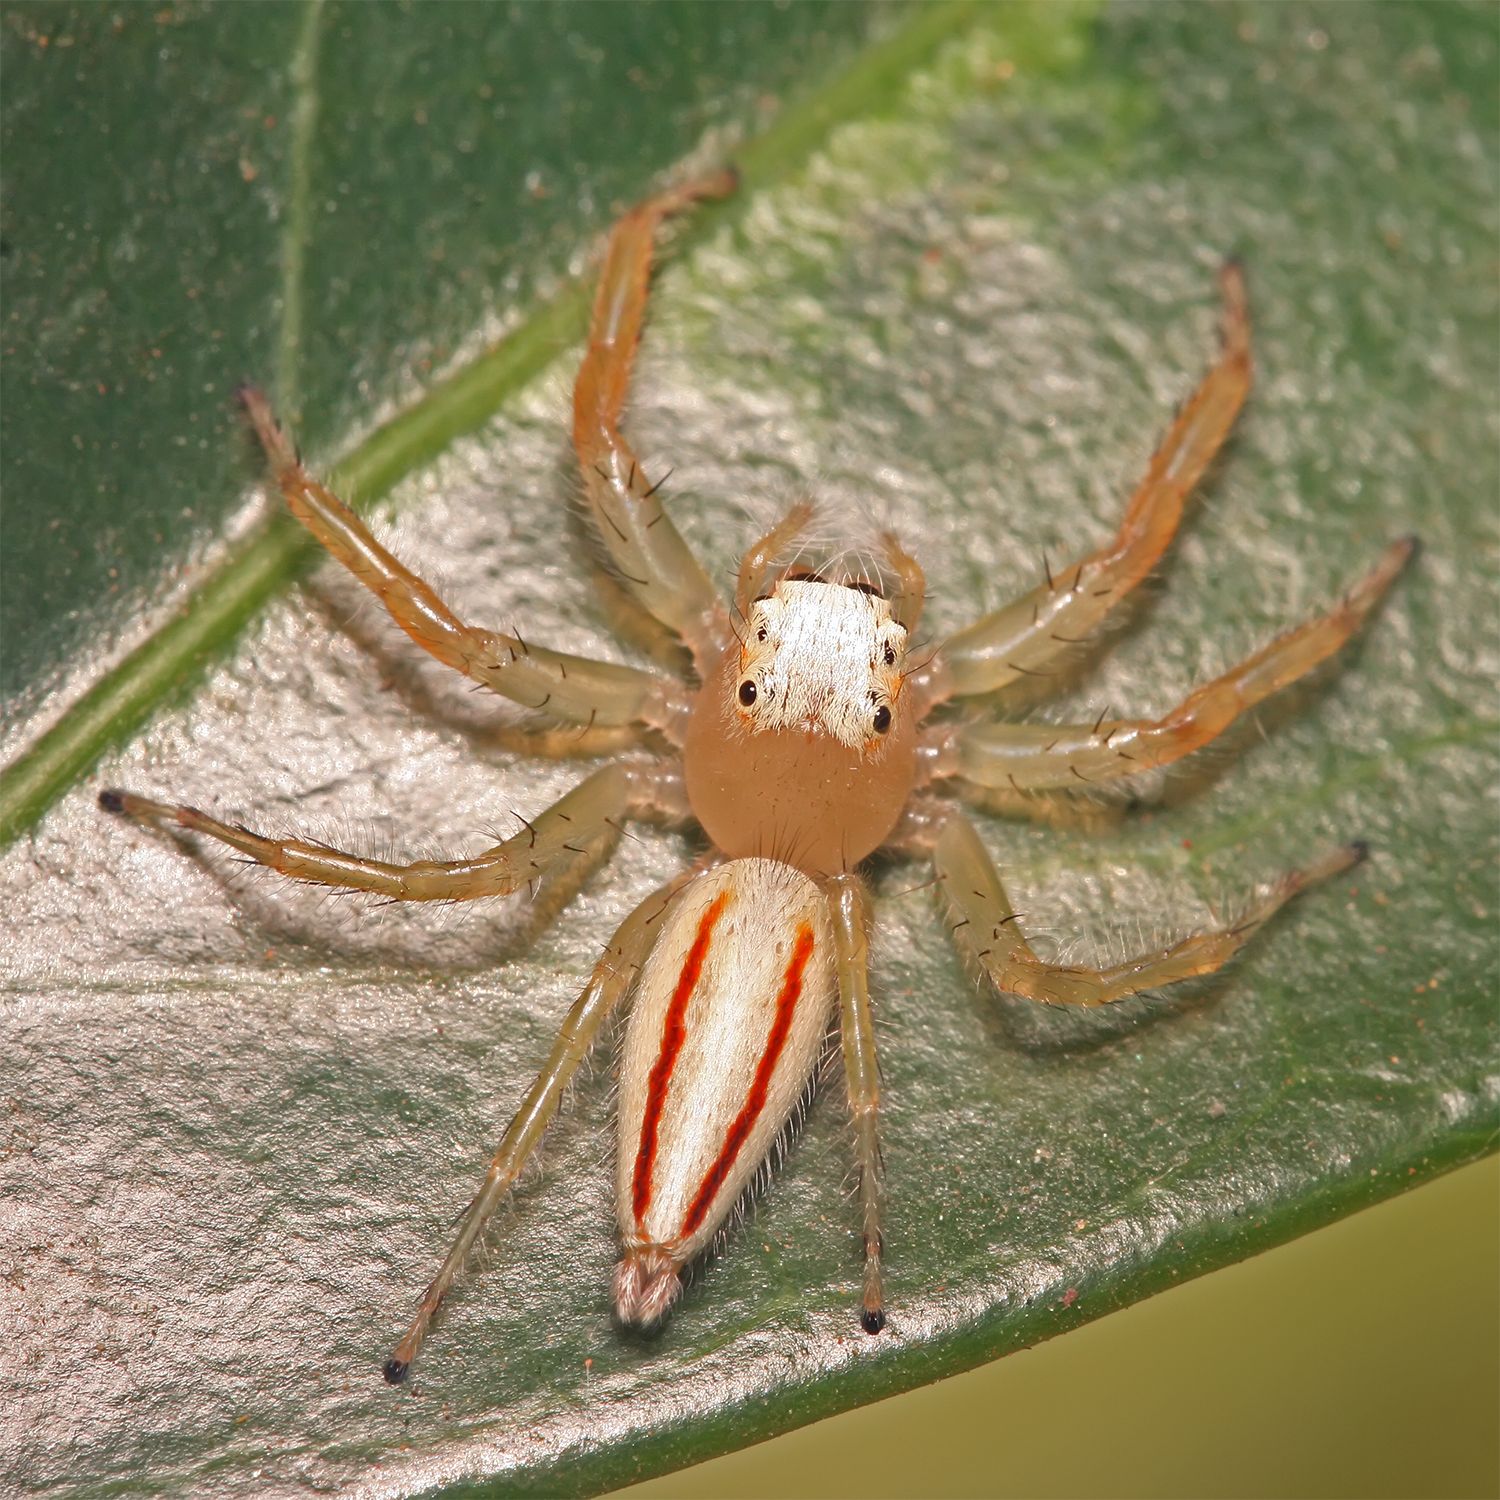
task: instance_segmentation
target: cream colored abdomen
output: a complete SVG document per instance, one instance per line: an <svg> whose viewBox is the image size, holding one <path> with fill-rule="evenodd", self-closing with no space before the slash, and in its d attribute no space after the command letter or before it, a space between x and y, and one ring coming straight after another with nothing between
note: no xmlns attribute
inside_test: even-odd
<svg viewBox="0 0 1500 1500"><path fill-rule="evenodd" d="M666 1306L651 1311L627 1274L633 1260L670 1273L675 1296L675 1271L704 1249L762 1164L806 1089L827 1035L835 991L831 930L823 896L811 880L784 864L762 859L734 860L699 877L673 904L642 972L623 1048L619 1113L618 1214L627 1257L616 1286L621 1316L628 1322L652 1321Z"/></svg>

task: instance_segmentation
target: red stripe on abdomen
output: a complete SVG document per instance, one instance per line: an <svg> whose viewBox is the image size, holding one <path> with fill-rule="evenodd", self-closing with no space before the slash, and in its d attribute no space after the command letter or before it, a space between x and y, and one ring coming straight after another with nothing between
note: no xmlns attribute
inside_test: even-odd
<svg viewBox="0 0 1500 1500"><path fill-rule="evenodd" d="M743 1106L730 1126L718 1156L706 1175L689 1207L680 1232L684 1238L692 1234L701 1224L714 1198L725 1181L766 1102L770 1081L789 1034L797 1003L802 990L803 975L814 948L814 934L811 926L803 925L799 930L765 1046Z"/></svg>
<svg viewBox="0 0 1500 1500"><path fill-rule="evenodd" d="M633 1208L638 1224L644 1217L650 1204L661 1117L672 1074L686 1037L685 1013L693 992L697 985L710 947L713 930L728 903L729 893L725 891L719 894L703 913L692 945L685 959L664 1021L661 1048L649 1076L647 1097L633 1179Z"/></svg>

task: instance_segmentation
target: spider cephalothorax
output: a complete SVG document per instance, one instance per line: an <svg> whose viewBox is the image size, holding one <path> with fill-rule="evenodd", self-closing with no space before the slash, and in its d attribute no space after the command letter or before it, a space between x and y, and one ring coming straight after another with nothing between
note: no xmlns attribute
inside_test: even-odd
<svg viewBox="0 0 1500 1500"><path fill-rule="evenodd" d="M601 855L629 818L700 823L710 846L693 871L650 894L618 926L518 1112L385 1374L400 1381L477 1237L532 1155L567 1086L615 1006L636 997L622 1052L617 1207L622 1253L615 1281L616 1314L627 1324L656 1323L679 1294L683 1265L706 1250L789 1126L836 1014L856 1145L864 1264L860 1322L873 1335L884 1327L878 1061L866 973L869 908L856 867L876 849L928 859L958 943L998 989L1053 1004L1096 1005L1220 968L1281 905L1308 885L1352 867L1364 846L1349 843L1281 876L1236 921L1109 967L1049 963L1032 950L987 850L956 797L1072 790L1167 765L1210 741L1239 715L1333 654L1365 620L1414 550L1410 539L1394 543L1337 604L1193 692L1159 718L1107 718L1047 726L980 718L926 720L953 698L989 696L1021 677L1046 677L1154 567L1179 524L1186 498L1227 435L1250 385L1249 324L1239 268L1224 267L1224 351L1164 436L1114 538L1011 603L941 641L915 670L904 663L925 593L922 570L890 535L880 539L894 590L774 569L775 559L806 526L811 508L799 505L744 555L731 612L671 521L618 426L642 324L653 236L662 220L694 199L731 190L729 173L650 199L615 226L574 397L574 442L596 533L627 588L691 650L696 682L573 656L466 624L305 470L257 391L243 398L289 507L321 544L379 598L398 625L438 660L555 721L636 727L643 743L670 750L604 765L506 841L466 860L387 863L305 840L269 838L191 808L109 789L99 797L107 811L196 831L292 878L409 901L455 901L515 893Z"/></svg>
<svg viewBox="0 0 1500 1500"><path fill-rule="evenodd" d="M787 861L812 873L830 875L850 870L887 838L909 796L916 770L915 723L904 692L907 627L893 616L891 602L869 582L837 583L806 575L779 579L770 592L745 604L736 642L728 645L696 696L683 753L686 784L694 813L719 848L735 857L764 856Z"/></svg>

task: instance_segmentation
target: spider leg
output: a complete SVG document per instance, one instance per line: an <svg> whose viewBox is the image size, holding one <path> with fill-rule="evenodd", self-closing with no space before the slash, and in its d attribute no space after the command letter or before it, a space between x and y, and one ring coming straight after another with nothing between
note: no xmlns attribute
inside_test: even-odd
<svg viewBox="0 0 1500 1500"><path fill-rule="evenodd" d="M488 1167L482 1187L463 1213L453 1243L422 1298L412 1323L383 1368L385 1379L392 1384L404 1381L437 1311L463 1267L474 1244L497 1207L507 1197L557 1111L564 1092L597 1039L603 1023L630 988L655 936L654 925L687 875L656 890L631 913L614 934L584 988L565 1019L546 1062L510 1124Z"/></svg>
<svg viewBox="0 0 1500 1500"><path fill-rule="evenodd" d="M1406 538L1389 545L1376 564L1331 610L1282 636L1222 676L1199 687L1159 720L1101 718L1092 724L1068 725L963 724L939 730L928 738L940 743L933 774L951 774L982 787L1027 791L1079 787L1167 765L1211 742L1243 713L1304 675L1338 650L1357 632L1415 551L1415 539Z"/></svg>
<svg viewBox="0 0 1500 1500"><path fill-rule="evenodd" d="M840 1001L841 1037L849 1105L854 1130L864 1259L861 1325L870 1335L880 1332L885 1322L882 1271L883 1162L878 1137L880 1078L867 980L868 904L860 881L854 875L841 875L824 882L834 929Z"/></svg>
<svg viewBox="0 0 1500 1500"><path fill-rule="evenodd" d="M457 617L427 583L397 560L331 490L307 474L260 390L246 386L239 396L291 511L325 549L378 598L396 624L437 660L528 708L568 722L608 725L646 723L670 733L684 711L677 685L646 671L552 651L514 636L469 626Z"/></svg>
<svg viewBox="0 0 1500 1500"><path fill-rule="evenodd" d="M917 686L928 708L952 698L994 691L1023 676L1043 675L1094 628L1152 570L1176 532L1187 497L1226 438L1249 389L1252 376L1247 305L1242 271L1236 263L1227 263L1219 276L1224 300L1221 356L1180 411L1157 449L1112 542L1081 560L1048 572L1045 582L1028 594L958 632L943 643Z"/></svg>
<svg viewBox="0 0 1500 1500"><path fill-rule="evenodd" d="M602 542L631 592L653 616L676 632L691 649L700 677L705 675L729 635L722 605L711 581L667 515L657 492L662 479L650 480L619 428L644 318L655 233L664 220L699 199L724 196L733 190L737 179L733 171L724 171L657 195L628 212L612 229L593 312L588 346L575 383L573 439L587 497Z"/></svg>
<svg viewBox="0 0 1500 1500"><path fill-rule="evenodd" d="M240 825L226 823L189 806L165 803L118 790L104 790L98 798L103 809L153 825L177 827L215 839L243 855L290 878L321 885L369 892L394 901L459 901L511 894L548 873L553 867L587 851L590 845L613 835L623 818L642 816L665 804L670 812L680 777L675 767L617 763L598 770L523 827L519 833L474 857L460 860L392 863L341 851L314 841L263 837Z"/></svg>
<svg viewBox="0 0 1500 1500"><path fill-rule="evenodd" d="M1195 934L1172 945L1105 968L1048 963L1038 958L1027 942L994 865L969 820L954 813L938 829L931 849L935 872L955 918L954 940L972 957L999 990L1047 1003L1094 1006L1219 970L1282 905L1309 886L1348 871L1366 857L1367 847L1357 842L1335 849L1305 868L1288 871L1258 896L1242 919L1231 927Z"/></svg>

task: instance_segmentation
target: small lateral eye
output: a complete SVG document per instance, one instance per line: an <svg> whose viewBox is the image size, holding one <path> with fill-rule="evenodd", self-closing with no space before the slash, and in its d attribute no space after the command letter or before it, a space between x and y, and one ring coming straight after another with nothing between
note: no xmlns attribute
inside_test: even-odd
<svg viewBox="0 0 1500 1500"><path fill-rule="evenodd" d="M888 643L884 647L883 654L885 665L889 667L895 665L896 661L896 653L894 647Z"/></svg>
<svg viewBox="0 0 1500 1500"><path fill-rule="evenodd" d="M891 728L892 716L889 705L882 704L876 709L873 720L873 727L877 734L884 735Z"/></svg>
<svg viewBox="0 0 1500 1500"><path fill-rule="evenodd" d="M746 707L753 705L757 697L757 689L753 680L746 679L740 683L737 694L739 702Z"/></svg>
<svg viewBox="0 0 1500 1500"><path fill-rule="evenodd" d="M759 642L764 642L767 638L768 633L765 625L758 628L756 637Z"/></svg>

